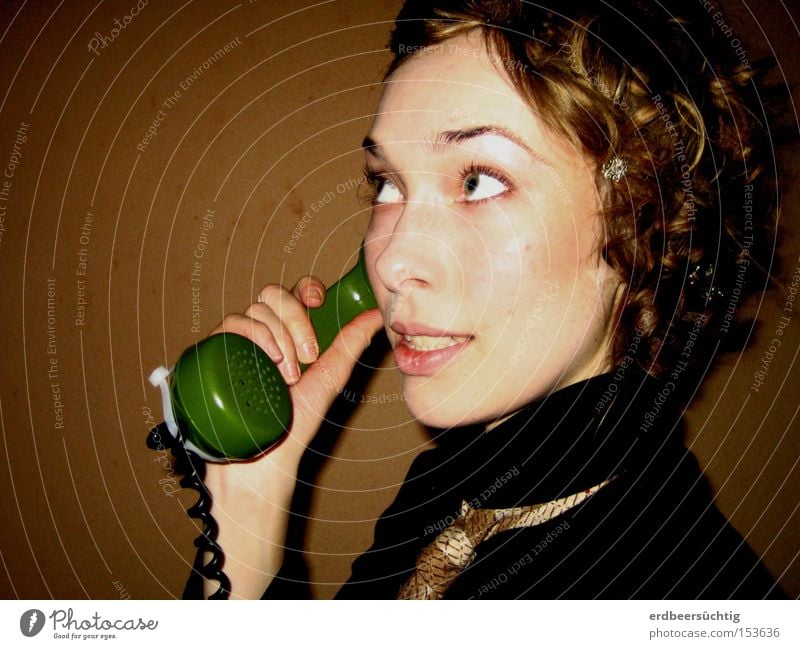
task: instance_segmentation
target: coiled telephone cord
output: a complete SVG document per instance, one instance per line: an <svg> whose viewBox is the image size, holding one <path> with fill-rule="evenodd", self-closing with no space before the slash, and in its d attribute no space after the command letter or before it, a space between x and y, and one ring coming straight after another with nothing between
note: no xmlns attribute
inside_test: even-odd
<svg viewBox="0 0 800 649"><path fill-rule="evenodd" d="M223 569L225 557L224 552L217 542L218 525L211 513L212 498L203 481L205 474L205 461L195 453L186 449L181 439L175 439L169 432L165 423L161 423L150 430L147 439L148 448L161 451L168 447L175 458L175 470L183 476L179 482L182 487L196 490L199 495L198 501L187 510L188 515L201 521L203 528L201 534L194 542L197 552L192 570L205 579L219 581L220 587L208 598L214 600L225 600L229 598L231 583ZM210 560L204 564L204 557L207 551L211 556Z"/></svg>

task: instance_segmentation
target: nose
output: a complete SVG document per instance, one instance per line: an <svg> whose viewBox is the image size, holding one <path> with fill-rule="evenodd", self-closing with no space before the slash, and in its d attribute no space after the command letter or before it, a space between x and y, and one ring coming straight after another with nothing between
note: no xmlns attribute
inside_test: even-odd
<svg viewBox="0 0 800 649"><path fill-rule="evenodd" d="M406 293L412 290L424 289L433 286L440 271L440 264L444 254L441 234L436 234L436 211L443 207L427 203L409 201L404 205L402 213L389 232L378 234L378 240L374 242L380 251L376 260L375 269L380 282L392 293Z"/></svg>

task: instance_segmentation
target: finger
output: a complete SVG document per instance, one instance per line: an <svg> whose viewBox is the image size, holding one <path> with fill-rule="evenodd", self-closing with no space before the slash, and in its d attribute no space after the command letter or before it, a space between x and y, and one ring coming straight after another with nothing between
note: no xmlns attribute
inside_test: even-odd
<svg viewBox="0 0 800 649"><path fill-rule="evenodd" d="M327 412L337 394L342 392L353 370L358 359L370 343L375 334L383 328L383 321L379 310L371 309L360 314L349 323L343 327L327 351L312 365L306 371L306 375L310 380L305 384L314 387L302 392L302 398L308 406L302 412L319 414ZM302 383L298 388L304 387Z"/></svg>
<svg viewBox="0 0 800 649"><path fill-rule="evenodd" d="M321 306L324 302L326 294L326 289L322 281L313 276L305 276L300 278L292 290L292 293L306 306L312 308Z"/></svg>
<svg viewBox="0 0 800 649"><path fill-rule="evenodd" d="M256 318L254 323L251 316L244 314L229 314L218 327L213 330L210 335L225 332L235 333L248 338L260 346L276 365L284 360L284 355L279 345L272 334L267 323L261 322L267 328L256 326L261 321Z"/></svg>
<svg viewBox="0 0 800 649"><path fill-rule="evenodd" d="M296 349L296 356L299 361L305 364L311 364L318 358L319 350L316 335L308 316L306 308L297 297L283 286L272 284L264 287L259 295L259 302L265 304L276 314L282 325L288 332Z"/></svg>
<svg viewBox="0 0 800 649"><path fill-rule="evenodd" d="M283 331L280 323L276 318L270 325L263 321L263 314L257 318L241 314L229 314L213 333L229 332L241 335L249 339L259 346L266 353L279 369L285 381L289 385L296 383L300 377L300 372L296 352L287 331ZM287 345L284 341L289 341Z"/></svg>
<svg viewBox="0 0 800 649"><path fill-rule="evenodd" d="M256 321L264 324L269 332L268 336L256 340L256 342L272 339L274 347L278 348L278 354L277 358L270 357L278 366L287 384L294 384L300 379L300 373L298 352L294 338L285 324L270 307L262 303L254 303L245 311L245 315Z"/></svg>

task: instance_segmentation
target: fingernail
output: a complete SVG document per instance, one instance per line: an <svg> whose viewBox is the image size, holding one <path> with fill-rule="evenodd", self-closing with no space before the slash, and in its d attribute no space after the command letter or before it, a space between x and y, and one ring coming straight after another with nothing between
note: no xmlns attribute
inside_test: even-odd
<svg viewBox="0 0 800 649"><path fill-rule="evenodd" d="M307 341L303 346L303 350L307 358L311 359L315 359L318 355L319 351L316 341Z"/></svg>
<svg viewBox="0 0 800 649"><path fill-rule="evenodd" d="M310 302L317 303L321 303L323 299L323 295L320 289L315 287L309 287L307 294L307 298Z"/></svg>
<svg viewBox="0 0 800 649"><path fill-rule="evenodd" d="M278 345L273 341L266 344L266 349L267 353L271 360L275 363L280 363L283 359L283 355Z"/></svg>
<svg viewBox="0 0 800 649"><path fill-rule="evenodd" d="M298 363L289 363L286 368L287 374L287 378L288 382L293 384L299 381L300 377L300 371Z"/></svg>

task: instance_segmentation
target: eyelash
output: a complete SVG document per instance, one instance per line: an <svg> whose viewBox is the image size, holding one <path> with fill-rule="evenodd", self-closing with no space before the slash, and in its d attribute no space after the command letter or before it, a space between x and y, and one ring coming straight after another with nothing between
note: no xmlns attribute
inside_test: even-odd
<svg viewBox="0 0 800 649"><path fill-rule="evenodd" d="M378 183L385 179L385 175L379 172L367 163L365 163L362 173L363 175L363 184L366 188L366 195L361 195L360 198L367 204L374 206L377 204L375 200L379 192L378 189Z"/></svg>
<svg viewBox="0 0 800 649"><path fill-rule="evenodd" d="M377 172L376 170L367 163L365 163L362 173L363 175L363 182L374 189L378 181L382 179L382 175Z"/></svg>
<svg viewBox="0 0 800 649"><path fill-rule="evenodd" d="M460 171L459 176L462 187L464 182L468 176L474 173L482 174L490 177L501 183L506 187L506 191L486 198L470 201L464 201L473 204L480 204L503 196L514 189L514 185L505 175L493 168L473 162L469 162Z"/></svg>
<svg viewBox="0 0 800 649"><path fill-rule="evenodd" d="M494 196L472 201L463 201L472 204L480 204L497 198L506 194L514 189L514 185L505 175L494 169L471 161L462 167L459 173L459 178L462 185L468 176L475 173L486 175L493 178L507 187L506 191ZM368 198L373 204L378 192L377 186L379 182L386 179L385 175L366 163L363 168L363 177L364 183L370 188L370 195Z"/></svg>

